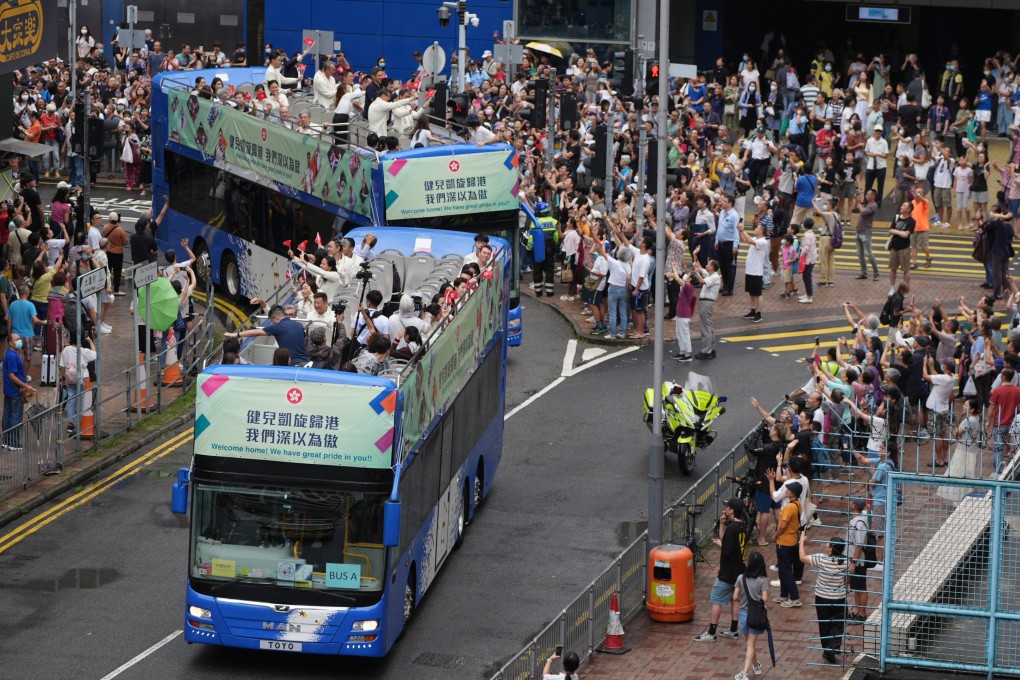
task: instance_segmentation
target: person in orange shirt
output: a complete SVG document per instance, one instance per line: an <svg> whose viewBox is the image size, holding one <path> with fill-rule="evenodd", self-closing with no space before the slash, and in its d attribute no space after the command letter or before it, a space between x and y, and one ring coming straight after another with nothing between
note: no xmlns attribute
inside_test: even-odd
<svg viewBox="0 0 1020 680"><path fill-rule="evenodd" d="M44 155L45 177L58 176L60 169L60 146L57 140L57 133L62 127L60 116L56 112L57 106L51 102L46 107L45 111L40 117L40 122L42 129L42 142L52 149Z"/></svg>
<svg viewBox="0 0 1020 680"><path fill-rule="evenodd" d="M24 136L24 140L28 142L37 143L41 143L41 137L43 132L43 128L38 113L34 111L29 111L30 124L28 128L18 125ZM34 158L30 158L28 162L31 174L38 180L39 174L38 162Z"/></svg>
<svg viewBox="0 0 1020 680"><path fill-rule="evenodd" d="M120 215L116 212L111 212L101 235L108 240L109 244L106 250L110 271L112 276L113 290L114 295L119 296L126 295L121 289L122 273L124 257L124 249L129 243L129 237L120 223Z"/></svg>
<svg viewBox="0 0 1020 680"><path fill-rule="evenodd" d="M930 208L923 184L919 182L914 185L911 216L915 222L915 229L911 237L911 269L918 269L917 259L919 250L923 250L926 257L925 269L931 266L932 259L929 247L930 223Z"/></svg>

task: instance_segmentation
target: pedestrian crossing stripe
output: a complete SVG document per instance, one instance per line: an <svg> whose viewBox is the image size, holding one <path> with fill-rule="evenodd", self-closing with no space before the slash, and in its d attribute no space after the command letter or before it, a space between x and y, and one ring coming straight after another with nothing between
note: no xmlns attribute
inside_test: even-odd
<svg viewBox="0 0 1020 680"><path fill-rule="evenodd" d="M821 349L823 353L829 346L835 346L840 336L852 342L853 332L847 323L828 327L747 335L731 335L719 336L719 340L729 343L741 343L745 345L752 344L748 349L759 350L771 353L796 352L810 351L815 348L814 337L819 337ZM797 342L786 344L757 346L759 342L789 339L802 338L811 337L811 342ZM882 337L888 336L889 327L882 326L879 332ZM996 311L995 316L1006 317L1005 313Z"/></svg>

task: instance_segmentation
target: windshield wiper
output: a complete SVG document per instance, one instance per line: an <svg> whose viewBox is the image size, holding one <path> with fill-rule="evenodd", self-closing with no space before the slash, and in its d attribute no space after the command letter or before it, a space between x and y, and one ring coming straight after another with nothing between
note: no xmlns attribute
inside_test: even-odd
<svg viewBox="0 0 1020 680"><path fill-rule="evenodd" d="M222 582L213 586L209 590L209 594L216 592L229 585L234 585L248 583L256 583L272 582L274 579L263 577L258 578L249 576L239 579L231 580Z"/></svg>

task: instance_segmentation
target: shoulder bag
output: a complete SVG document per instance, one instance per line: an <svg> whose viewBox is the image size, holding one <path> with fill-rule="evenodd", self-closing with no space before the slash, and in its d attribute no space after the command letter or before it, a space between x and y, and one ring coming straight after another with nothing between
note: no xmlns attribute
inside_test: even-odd
<svg viewBox="0 0 1020 680"><path fill-rule="evenodd" d="M770 625L765 604L761 599L756 599L751 596L748 589L745 575L741 575L744 591L747 597L748 604L747 611L747 624L750 629L761 630L766 630L770 628Z"/></svg>

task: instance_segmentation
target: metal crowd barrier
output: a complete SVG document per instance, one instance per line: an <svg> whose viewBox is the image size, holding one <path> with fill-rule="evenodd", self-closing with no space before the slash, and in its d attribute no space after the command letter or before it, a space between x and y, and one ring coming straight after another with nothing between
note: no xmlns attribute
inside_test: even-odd
<svg viewBox="0 0 1020 680"><path fill-rule="evenodd" d="M533 637L527 645L503 664L490 680L540 680L545 661L554 651L556 645L562 644L565 650L576 652L582 660L590 659L603 639L607 629L612 595L618 592L621 619L627 621L643 608L646 590L646 546L647 530L638 537L583 591ZM700 478L663 513L663 542L682 542L686 538L688 513L693 506L700 506L693 527L700 540L707 537L714 528L726 500L732 496L727 477L746 474L749 461L747 447L756 440L760 428L756 425L711 469Z"/></svg>

